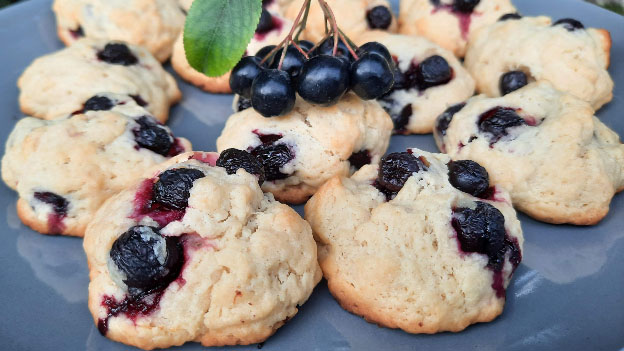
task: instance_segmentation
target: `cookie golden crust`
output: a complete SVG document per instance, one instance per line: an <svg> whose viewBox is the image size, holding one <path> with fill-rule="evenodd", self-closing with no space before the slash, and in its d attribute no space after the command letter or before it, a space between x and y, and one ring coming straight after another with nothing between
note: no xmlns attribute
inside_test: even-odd
<svg viewBox="0 0 624 351"><path fill-rule="evenodd" d="M441 0L438 5L434 5L434 1L426 0L404 0L400 1L399 30L401 34L422 36L452 52L458 57L464 57L469 40L482 28L494 23L503 15L518 12L509 0L481 0L471 13L464 13L454 10L449 1Z"/></svg>
<svg viewBox="0 0 624 351"><path fill-rule="evenodd" d="M369 23L367 19L367 15L370 10L378 6L386 7L392 15L392 20L387 28L383 29L392 32L396 32L398 28L396 19L394 17L391 5L387 0L326 0L329 6L337 17L338 24L345 34L352 39L354 39L369 30L374 30ZM322 9L317 1L312 1L306 27L302 34L302 39L306 39L316 43L325 38L325 21ZM289 19L294 20L302 7L303 0L295 0L291 2L286 11L286 15Z"/></svg>
<svg viewBox="0 0 624 351"><path fill-rule="evenodd" d="M184 26L184 14L176 0L133 0L124 2L89 0L55 0L53 6L57 21L58 34L60 38L66 45L70 45L82 37L107 40L118 40L145 47L161 62L166 61L171 55L173 44Z"/></svg>
<svg viewBox="0 0 624 351"><path fill-rule="evenodd" d="M381 326L400 329L412 333L458 332L474 323L491 321L501 313L505 304L504 290L509 283L514 269L511 250L504 255L501 272L488 267L488 256L474 252L463 252L452 222L456 208L475 207L478 202L484 202L498 209L503 215L507 239L521 252L523 238L520 223L505 191L495 186L496 201L475 198L454 188L448 181L448 156L411 149L412 154L427 159L428 169L413 174L394 198L390 200L373 185L378 176L378 166L368 164L350 178L335 177L324 184L305 206L305 217L312 227L318 247L319 262L331 292L345 309Z"/></svg>
<svg viewBox="0 0 624 351"><path fill-rule="evenodd" d="M609 65L611 41L610 35L607 30L591 28L568 30L562 25L553 25L549 17L526 17L521 19L502 21L485 28L473 37L468 48L465 60L465 67L475 78L478 91L491 97L501 96L499 84L502 75L510 71L519 70L527 75L529 81L549 80L555 88L569 93L589 103L597 110L612 99L614 84L607 70Z"/></svg>
<svg viewBox="0 0 624 351"><path fill-rule="evenodd" d="M217 140L217 150L222 151L229 148L235 148L255 152L262 149L280 147L289 150L290 160L279 168L281 178L268 176L262 187L264 191L270 192L281 201L297 204L305 202L325 181L336 175L346 176L355 170L349 160L355 152L368 152L368 163L377 163L387 148L392 128L392 123L389 117L376 101L363 101L354 94L349 93L336 105L329 107L322 107L309 104L299 97L292 112L285 116L266 118L250 108L230 116L221 135Z"/></svg>
<svg viewBox="0 0 624 351"><path fill-rule="evenodd" d="M182 152L191 148L190 143L185 139L173 139L168 128L157 125L146 110L140 107L128 96L103 94L116 104L110 111L91 111L62 119L48 121L27 117L18 122L8 139L2 163L2 178L7 185L18 192L17 212L20 219L31 228L43 234L58 234L83 237L86 226L96 211L106 199L132 183L145 172L169 158L139 145L134 132L142 128L143 119L152 121L151 125L166 135L168 141Z"/></svg>
<svg viewBox="0 0 624 351"><path fill-rule="evenodd" d="M71 46L36 59L21 75L17 84L20 90L19 102L21 109L25 114L44 119L60 118L82 109L84 103L90 98L102 92L131 95L154 116L163 123L167 120L170 106L181 99L181 93L174 79L146 49L138 46L92 39L83 39L76 42ZM136 59L136 63L127 65L110 63L98 58L98 54L104 50L107 44L126 46L130 54Z"/></svg>
<svg viewBox="0 0 624 351"><path fill-rule="evenodd" d="M399 134L423 134L432 132L435 120L448 106L465 101L474 94L475 84L474 80L452 53L421 37L393 34L381 31L370 31L359 37L356 42L361 45L367 42L376 41L386 46L398 63L398 69L403 73L413 70L413 66L435 55L441 56L446 60L452 71L452 78L449 82L422 90L417 87L393 90L378 101L390 115L395 122L395 128ZM409 109L410 113L404 113Z"/></svg>
<svg viewBox="0 0 624 351"><path fill-rule="evenodd" d="M106 202L89 225L84 242L90 271L89 308L98 327L108 338L145 349L164 348L192 341L199 342L206 346L216 346L257 343L263 341L297 313L299 306L303 305L320 279L321 272L317 262L316 247L309 225L291 208L275 201L271 194L263 194L255 177L240 169L236 174L228 175L225 169L213 166L218 154L204 153L200 159L209 160L210 164L199 162L194 152L178 156L162 165L154 177L126 189ZM136 224L157 227L161 235L178 240L184 259L179 275L159 292L157 301L144 296L139 301L153 307L148 312L134 317L124 311L114 314L103 301L119 302L129 299L130 293L124 282L114 278L111 268L116 265L109 256L114 241ZM144 197L145 181L151 187L162 171L182 168L200 171L204 176L194 181L189 193L188 205L181 218L166 223L154 221L148 212L143 218L135 216L137 203Z"/></svg>
<svg viewBox="0 0 624 351"><path fill-rule="evenodd" d="M480 95L468 101L467 105L454 115L447 129L443 133L437 129L435 136L439 147L455 159L473 159L488 170L491 180L509 190L515 208L541 221L558 224L565 223L580 225L590 225L598 223L608 212L612 196L624 187L624 148L617 135L594 116L594 112L589 104L569 94L555 90L548 82L537 82L500 98L490 98ZM503 134L495 136L479 127L479 122L487 112L496 108L512 110L523 119L520 124L506 129Z"/></svg>

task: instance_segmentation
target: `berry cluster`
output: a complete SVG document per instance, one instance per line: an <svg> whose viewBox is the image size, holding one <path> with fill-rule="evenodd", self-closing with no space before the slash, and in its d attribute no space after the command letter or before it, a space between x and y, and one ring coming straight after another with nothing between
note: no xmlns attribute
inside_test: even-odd
<svg viewBox="0 0 624 351"><path fill-rule="evenodd" d="M281 116L290 112L294 106L297 94L310 103L323 106L335 105L343 95L350 89L364 100L376 99L387 93L394 86L394 60L385 46L376 42L369 42L354 50L348 43L330 36L316 45L304 40L292 43L285 47L268 46L263 48L254 56L243 57L233 70L230 79L231 90L245 99L249 99L253 108L265 117Z"/></svg>

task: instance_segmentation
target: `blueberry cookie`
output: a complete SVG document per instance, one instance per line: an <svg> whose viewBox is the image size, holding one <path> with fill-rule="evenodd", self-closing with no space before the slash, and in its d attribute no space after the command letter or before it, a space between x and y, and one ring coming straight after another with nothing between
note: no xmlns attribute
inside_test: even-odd
<svg viewBox="0 0 624 351"><path fill-rule="evenodd" d="M453 162L447 155L430 153L409 148L406 152L392 153L382 158L379 165L366 165L350 178L336 176L324 184L305 206L305 217L312 227L318 247L319 261L331 293L345 309L379 325L391 328L400 328L409 333L457 332L474 323L491 321L502 312L505 302L506 289L516 268L521 261L523 240L521 227L507 193L499 187L490 184L487 172L478 163L466 160Z"/></svg>
<svg viewBox="0 0 624 351"><path fill-rule="evenodd" d="M132 0L128 1L76 0L55 0L53 6L57 21L58 35L67 46L84 37L105 40L118 40L145 47L161 62L166 61L171 55L173 44L184 26L184 14L176 0Z"/></svg>
<svg viewBox="0 0 624 351"><path fill-rule="evenodd" d="M127 188L107 201L97 213L87 229L84 244L90 270L89 308L101 333L114 340L145 349L164 348L193 341L209 346L261 343L297 313L298 309L308 298L322 276L317 261L316 247L309 225L293 209L274 200L272 195L263 193L260 188L261 166L245 151L229 150L220 155L213 153L186 153L162 165L158 173Z"/></svg>
<svg viewBox="0 0 624 351"><path fill-rule="evenodd" d="M390 115L394 123L395 132L400 134L425 133L431 133L436 117L440 114L449 106L464 101L473 95L475 86L474 80L450 52L421 37L392 34L380 31L372 31L358 38L359 44L374 41L379 42L387 47L395 61L395 84L391 91L378 100Z"/></svg>
<svg viewBox="0 0 624 351"><path fill-rule="evenodd" d="M585 28L582 23L573 19L563 19L552 23L549 17L531 17L519 18L515 17L503 20L480 31L471 41L465 59L465 67L476 79L478 91L492 97L501 96L533 81L548 80L558 89L572 94L579 98L589 102L596 110L611 100L614 84L607 70L610 58L611 39L609 32L603 29Z"/></svg>
<svg viewBox="0 0 624 351"><path fill-rule="evenodd" d="M181 99L181 93L174 79L146 49L119 42L109 42L90 39L81 39L71 46L51 54L38 58L23 72L17 83L20 90L19 102L21 109L25 114L44 119L52 119L65 116L81 109L83 104L91 97L103 91L132 96L139 105L146 108L156 118L163 123L167 120L170 106Z"/></svg>
<svg viewBox="0 0 624 351"><path fill-rule="evenodd" d="M467 104L452 107L438 118L435 136L440 149L454 159L473 159L487 169L493 181L507 189L516 208L539 220L551 223L569 223L579 225L597 224L608 212L610 201L615 193L624 189L624 147L615 133L597 119L590 105L570 94L558 91L546 82L537 82L500 98L488 98L482 95L469 100Z"/></svg>
<svg viewBox="0 0 624 351"><path fill-rule="evenodd" d="M472 36L480 29L494 23L503 16L515 16L516 10L510 0L401 0L400 5L400 13L399 18L400 32L407 35L416 35L425 37L444 48L452 52L458 57L464 57L467 45Z"/></svg>
<svg viewBox="0 0 624 351"><path fill-rule="evenodd" d="M229 118L221 135L217 140L217 147L219 151L231 148L247 150L262 162L266 175L266 180L262 186L263 190L270 192L281 201L295 204L304 202L327 180L336 175L347 176L354 170L370 163L376 164L387 148L392 128L391 120L376 101L363 101L354 94L349 93L336 105L329 107L322 107L309 104L302 99L298 99L292 112L285 116L270 118L265 118L251 107L233 115Z"/></svg>
<svg viewBox="0 0 624 351"><path fill-rule="evenodd" d="M230 72L220 77L209 77L191 67L186 58L183 41L183 36L180 35L174 45L173 54L171 61L173 68L183 79L204 90L213 93L231 93L229 82ZM246 50L246 55L253 55L262 48L269 45L275 45L282 41L292 27L292 23L275 12L271 12L266 9L263 9L262 19L256 30L254 35Z"/></svg>
<svg viewBox="0 0 624 351"><path fill-rule="evenodd" d="M387 0L326 0L337 18L338 24L341 30L349 37L354 40L363 33L369 30L386 30L392 32L396 32L398 27L397 22L392 12L392 8L390 4ZM312 1L306 27L301 37L316 43L322 40L325 36L325 18L318 1ZM286 11L286 16L292 20L296 18L303 4L303 0L296 0L291 2Z"/></svg>
<svg viewBox="0 0 624 351"><path fill-rule="evenodd" d="M105 200L130 184L146 171L173 156L191 149L190 142L181 138L174 138L168 128L160 124L144 109L136 104L131 97L111 94L98 94L89 99L74 115L50 121L27 117L19 121L8 138L2 163L2 178L7 185L18 192L17 212L21 220L36 231L46 234L60 234L83 237L86 226L96 211Z"/></svg>

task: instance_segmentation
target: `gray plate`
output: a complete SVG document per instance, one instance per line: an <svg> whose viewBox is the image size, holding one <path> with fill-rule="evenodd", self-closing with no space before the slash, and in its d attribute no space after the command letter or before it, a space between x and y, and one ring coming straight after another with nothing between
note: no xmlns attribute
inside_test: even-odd
<svg viewBox="0 0 624 351"><path fill-rule="evenodd" d="M546 225L521 216L526 240L524 258L509 288L504 314L491 323L475 325L458 334L412 335L396 330L380 328L342 310L329 293L325 283L321 283L296 317L283 327L264 344L264 350L453 350L457 349L554 350L617 350L624 345L624 196L615 196L609 215L597 226L586 228ZM15 210L16 194L5 186L0 185L0 208L5 208L6 216L0 216L0 227L3 237L0 254L0 350L128 350L127 346L110 341L98 333L87 307L88 274L81 239L44 236L32 231L20 223ZM56 36L54 19L50 7L52 0L32 0L0 11L0 112L0 142L4 141L21 114L17 102L18 92L15 83L19 75L34 58L62 47ZM572 17L581 19L586 25L607 28L613 34L612 66L610 71L616 83L615 99L598 113L603 122L624 135L624 64L624 18L580 1L566 0L515 0L522 14L529 15L547 14L555 18ZM176 134L190 138L197 150L214 150L216 140L230 112L231 96L209 95L181 82L185 100L173 109L169 124ZM393 136L390 151L398 151L413 146L436 152L432 136ZM187 350L203 349L198 344L190 343L178 349ZM257 350L256 345L250 345L236 350Z"/></svg>

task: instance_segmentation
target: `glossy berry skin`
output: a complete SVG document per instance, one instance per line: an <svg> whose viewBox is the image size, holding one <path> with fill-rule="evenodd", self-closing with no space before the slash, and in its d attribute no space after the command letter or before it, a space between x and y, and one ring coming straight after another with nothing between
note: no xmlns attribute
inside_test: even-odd
<svg viewBox="0 0 624 351"><path fill-rule="evenodd" d="M483 197L489 188L489 176L487 170L477 163L471 160L460 160L456 161L452 161L448 164L449 174L448 172L449 181L455 188L476 197Z"/></svg>
<svg viewBox="0 0 624 351"><path fill-rule="evenodd" d="M110 43L105 45L104 49L98 52L97 56L99 60L112 64L121 65L127 66L137 64L138 60L136 56L131 52L127 45L120 43Z"/></svg>
<svg viewBox="0 0 624 351"><path fill-rule="evenodd" d="M480 0L454 0L453 5L453 9L456 11L464 13L471 13L478 4L479 4Z"/></svg>
<svg viewBox="0 0 624 351"><path fill-rule="evenodd" d="M435 127L438 134L444 137L448 128L455 114L461 110L466 104L464 103L458 103L460 104L453 105L449 107L437 118Z"/></svg>
<svg viewBox="0 0 624 351"><path fill-rule="evenodd" d="M269 31L273 28L273 19L271 14L267 10L263 8L261 14L258 25L255 32L258 33L265 33Z"/></svg>
<svg viewBox="0 0 624 351"><path fill-rule="evenodd" d="M394 61L387 47L380 43L376 42L367 42L358 48L356 53L359 57L367 53L372 54L377 54L383 57L388 63L390 67L394 68Z"/></svg>
<svg viewBox="0 0 624 351"><path fill-rule="evenodd" d="M370 29L388 29L392 22L392 14L389 8L385 6L376 6L367 12L366 18L367 18L368 25Z"/></svg>
<svg viewBox="0 0 624 351"><path fill-rule="evenodd" d="M525 73L521 71L511 71L502 75L499 82L499 88L502 95L506 95L527 85L528 81L527 77Z"/></svg>
<svg viewBox="0 0 624 351"><path fill-rule="evenodd" d="M264 47L257 51L258 52L254 55L257 57L261 60L271 52L276 46L274 45L270 45ZM274 57L274 53L262 66L267 67L272 63L275 56Z"/></svg>
<svg viewBox="0 0 624 351"><path fill-rule="evenodd" d="M315 50L313 56L318 56L322 55L333 56L334 41L334 37L332 36L323 41ZM335 56L343 59L349 63L353 61L353 57L344 42L339 38L336 54Z"/></svg>
<svg viewBox="0 0 624 351"><path fill-rule="evenodd" d="M63 197L54 193L50 192L34 192L34 198L44 203L51 205L53 210L55 214L60 215L66 215L68 210L69 205L69 201Z"/></svg>
<svg viewBox="0 0 624 351"><path fill-rule="evenodd" d="M561 25L567 30L571 32L576 30L580 30L585 28L583 24L579 21L571 18L565 18L557 21L552 24L554 26Z"/></svg>
<svg viewBox="0 0 624 351"><path fill-rule="evenodd" d="M243 97L241 96L240 95L236 106L236 111L239 112L248 109L252 107L251 100Z"/></svg>
<svg viewBox="0 0 624 351"><path fill-rule="evenodd" d="M134 291L143 292L166 286L178 276L184 258L181 246L177 237L165 237L161 235L158 228L146 226L134 226L115 240L111 248L109 255L116 268L125 276L123 280L131 293Z"/></svg>
<svg viewBox="0 0 624 351"><path fill-rule="evenodd" d="M151 117L144 116L135 121L139 124L138 128L133 129L135 140L140 147L148 149L163 156L167 156L174 142L174 140L170 133L163 126L158 123Z"/></svg>
<svg viewBox="0 0 624 351"><path fill-rule="evenodd" d="M262 164L252 155L246 151L232 148L222 151L216 162L216 166L225 168L228 174L236 174L238 169L243 168L248 173L256 176L260 185L264 182L265 178L264 170Z"/></svg>
<svg viewBox="0 0 624 351"><path fill-rule="evenodd" d="M311 103L324 106L330 106L336 104L343 95L347 92L349 85L350 67L345 61L335 57L324 55L319 55L308 60L304 65L297 82L297 91L302 98Z"/></svg>
<svg viewBox="0 0 624 351"><path fill-rule="evenodd" d="M369 150L360 150L360 151L352 153L348 160L351 165L352 166L357 169L361 168L365 165L370 164L372 161L372 157Z"/></svg>
<svg viewBox="0 0 624 351"><path fill-rule="evenodd" d="M379 184L388 190L396 192L400 191L408 179L415 173L428 170L426 166L419 158L408 152L390 153L381 159L379 168L378 179Z"/></svg>
<svg viewBox="0 0 624 351"><path fill-rule="evenodd" d="M417 83L421 89L423 89L448 83L452 77L452 70L447 61L442 57L437 54L426 59L418 65L416 72Z"/></svg>
<svg viewBox="0 0 624 351"><path fill-rule="evenodd" d="M483 254L488 256L488 266L496 270L500 270L504 262L504 256L506 252L505 241L506 232L505 227L505 219L503 215L496 207L484 202L478 201L474 209L468 208L459 208L454 210L452 225L456 232L462 251L470 253L476 253Z"/></svg>
<svg viewBox="0 0 624 351"><path fill-rule="evenodd" d="M513 108L496 107L482 114L479 119L478 126L481 132L489 134L491 143L494 143L504 136L508 135L508 129L526 124L525 120L516 113Z"/></svg>
<svg viewBox="0 0 624 351"><path fill-rule="evenodd" d="M251 89L253 81L265 69L260 64L261 60L259 57L253 56L246 56L241 59L231 72L229 83L233 92L247 98L251 98Z"/></svg>
<svg viewBox="0 0 624 351"><path fill-rule="evenodd" d="M301 40L296 44L298 44L300 48L301 48L307 53L314 47L314 43L310 42L312 41L305 40Z"/></svg>
<svg viewBox="0 0 624 351"><path fill-rule="evenodd" d="M521 19L522 17L520 14L516 13L507 13L509 14L502 15L498 20L499 22L509 20L514 20Z"/></svg>
<svg viewBox="0 0 624 351"><path fill-rule="evenodd" d="M258 161L262 164L265 172L265 179L268 181L278 180L287 178L289 175L281 172L280 169L295 157L288 146L284 144L264 144L257 147L251 151L251 154L256 157Z"/></svg>
<svg viewBox="0 0 624 351"><path fill-rule="evenodd" d="M294 106L296 97L295 91L290 77L287 72L275 69L268 69L261 72L254 80L252 86L251 100L253 108L259 113L265 117L281 116L290 112Z"/></svg>
<svg viewBox="0 0 624 351"><path fill-rule="evenodd" d="M303 54L296 48L292 45L289 45L287 48L283 63L282 64L281 70L285 71L294 79L298 76L306 60ZM271 65L270 64L270 68L274 69L278 68L282 53L283 48L277 52Z"/></svg>
<svg viewBox="0 0 624 351"><path fill-rule="evenodd" d="M97 96L97 95L88 99L84 104L83 112L92 111L106 111L110 110L114 107L114 103L108 98L104 96Z"/></svg>
<svg viewBox="0 0 624 351"><path fill-rule="evenodd" d="M365 100L377 99L389 92L394 84L394 78L393 73L386 59L379 54L365 53L356 61L352 63L350 74L351 89L361 98Z"/></svg>
<svg viewBox="0 0 624 351"><path fill-rule="evenodd" d="M153 193L153 201L170 208L180 210L184 210L188 205L188 199L190 196L190 190L192 187L195 180L205 177L204 173L197 169L185 168L175 169L167 170L160 174L158 181L154 184L152 189Z"/></svg>

